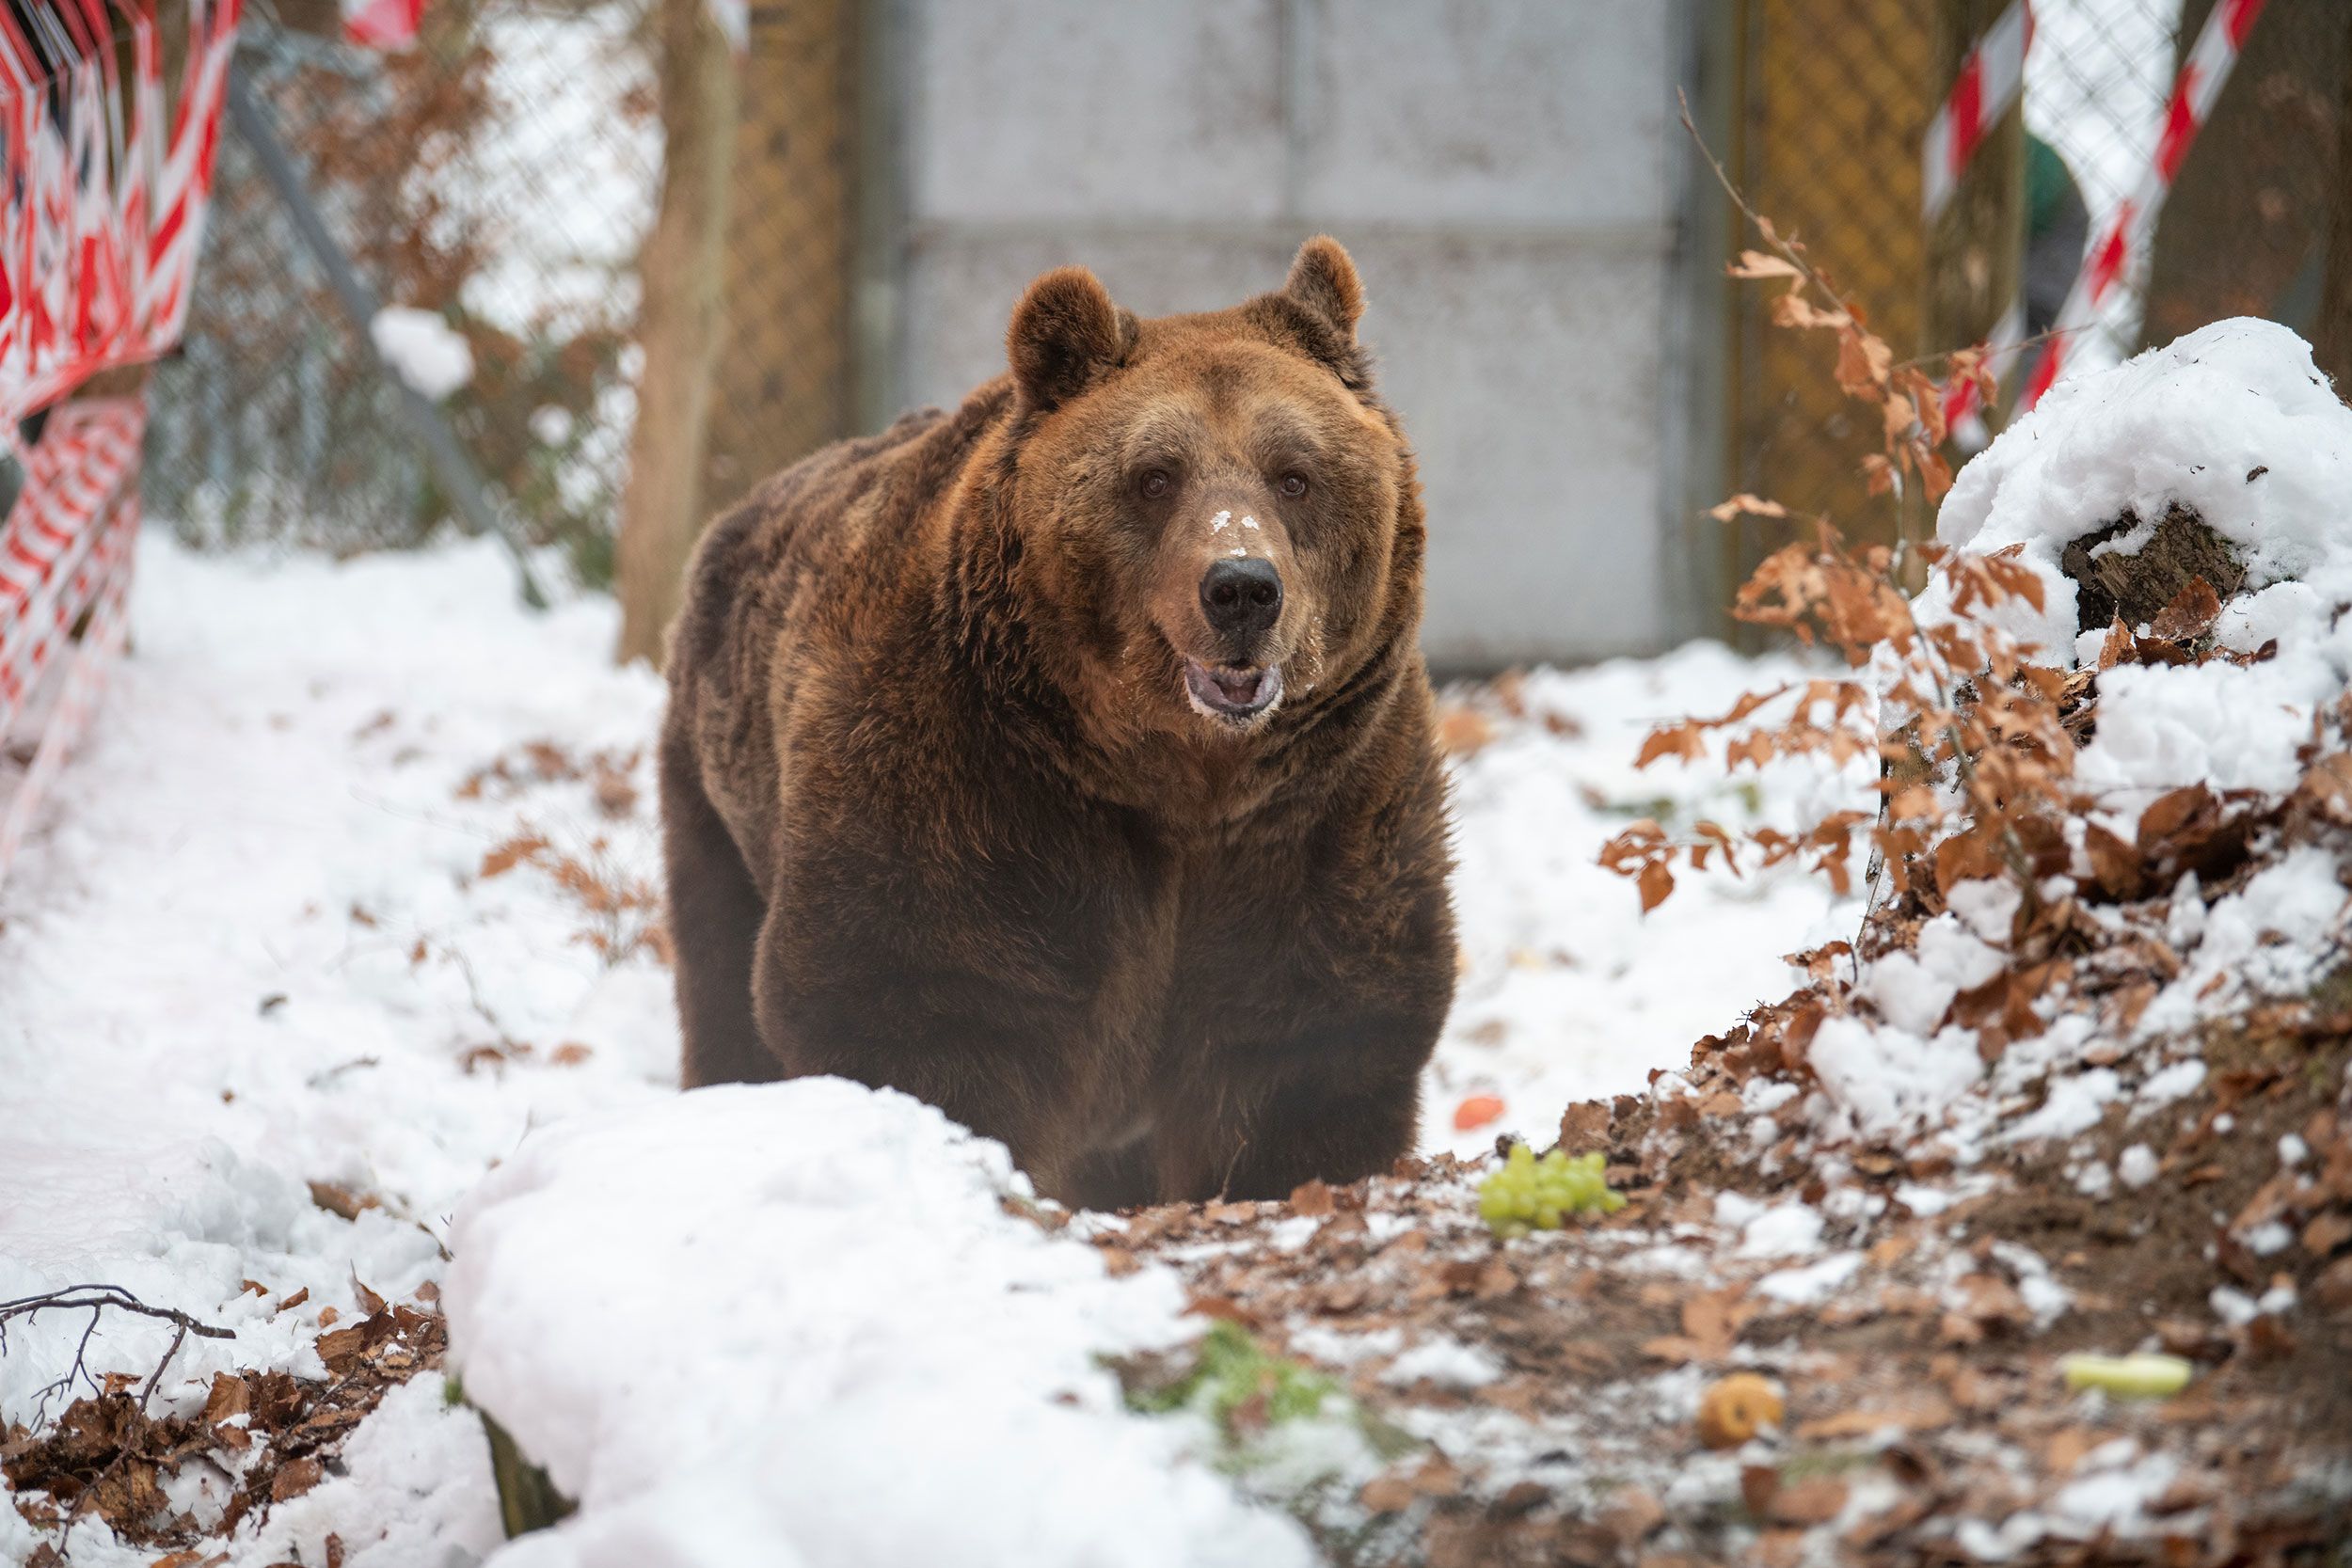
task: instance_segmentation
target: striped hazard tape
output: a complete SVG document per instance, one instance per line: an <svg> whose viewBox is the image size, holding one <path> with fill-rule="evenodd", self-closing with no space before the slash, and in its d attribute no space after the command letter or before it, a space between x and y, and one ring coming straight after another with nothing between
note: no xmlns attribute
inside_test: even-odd
<svg viewBox="0 0 2352 1568"><path fill-rule="evenodd" d="M127 641L131 551L126 541L119 557L120 564L99 594L29 766L6 799L5 815L0 816L0 881L4 879L52 783L87 733L96 705ZM135 531L137 507L135 500L125 500L120 532Z"/></svg>
<svg viewBox="0 0 2352 1568"><path fill-rule="evenodd" d="M1923 218L1931 231L1951 204L1963 178L1992 128L2016 105L2024 90L2026 62L2035 36L2035 20L2029 0L2013 0L1963 59L1949 92L1929 125L1922 146ZM1987 438L1977 376L1954 374L1942 388L1946 422L1964 450L1979 449ZM1988 373L2000 375L2026 336L2023 300L2012 299L1987 341L1982 362Z"/></svg>
<svg viewBox="0 0 2352 1568"><path fill-rule="evenodd" d="M22 0L0 8L0 439L26 414L56 400L102 369L152 359L175 345L183 331L203 224L211 198L227 84L242 0L190 0L183 8L188 32L175 103L168 102L154 0Z"/></svg>
<svg viewBox="0 0 2352 1568"><path fill-rule="evenodd" d="M2021 404L2031 407L2065 372L2081 336L2095 326L2100 313L2120 286L2144 267L2157 218L2191 145L2208 119L2267 0L2220 0L2209 16L2181 69L2166 108L2156 147L2136 187L2095 235L2073 286L2051 328L2050 338L2021 393Z"/></svg>
<svg viewBox="0 0 2352 1568"><path fill-rule="evenodd" d="M125 638L125 607L138 524L136 472L146 408L135 399L67 404L54 411L39 441L24 453L24 486L0 527L0 877L4 875L42 798L87 729L89 715ZM30 762L10 788L5 781L8 741L37 736Z"/></svg>
<svg viewBox="0 0 2352 1568"><path fill-rule="evenodd" d="M2023 89L2026 60L2035 27L2028 0L2014 0L1961 62L1952 88L1928 126L1922 149L1923 209L1926 221L1931 227L1948 207L1968 166L1988 134L2017 101Z"/></svg>
<svg viewBox="0 0 2352 1568"><path fill-rule="evenodd" d="M1976 375L1954 374L1946 383L1943 389L1943 410L1947 426L1963 451L1979 451L1989 442L1990 434L1984 422L1987 411L1980 394L1980 382ZM2025 343L2026 321L2023 299L2013 299L1984 342L1981 366L1996 384L2004 380Z"/></svg>

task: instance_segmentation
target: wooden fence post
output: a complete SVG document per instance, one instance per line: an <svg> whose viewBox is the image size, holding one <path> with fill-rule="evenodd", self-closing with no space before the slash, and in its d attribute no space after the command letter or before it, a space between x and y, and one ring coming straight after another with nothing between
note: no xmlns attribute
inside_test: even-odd
<svg viewBox="0 0 2352 1568"><path fill-rule="evenodd" d="M663 633L680 602L682 573L704 519L700 478L722 325L723 263L738 91L736 59L703 0L659 0L661 112L666 139L658 214L642 254L640 341L644 356L616 550L616 583L624 613L618 657L661 662Z"/></svg>
<svg viewBox="0 0 2352 1568"><path fill-rule="evenodd" d="M739 116L734 137L733 199L725 246L724 324L703 471L705 507L713 512L731 504L769 475L850 431L850 281L856 214L850 174L854 137L853 6L847 0L793 0L753 7Z"/></svg>

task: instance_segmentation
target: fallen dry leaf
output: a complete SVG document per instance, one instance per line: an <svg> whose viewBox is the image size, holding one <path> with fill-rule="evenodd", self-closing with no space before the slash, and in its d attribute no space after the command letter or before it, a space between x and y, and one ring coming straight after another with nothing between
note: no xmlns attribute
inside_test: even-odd
<svg viewBox="0 0 2352 1568"><path fill-rule="evenodd" d="M295 1460L281 1467L273 1478L271 1485L271 1497L274 1502L285 1502L309 1491L317 1485L324 1476L324 1468L318 1458L306 1456Z"/></svg>

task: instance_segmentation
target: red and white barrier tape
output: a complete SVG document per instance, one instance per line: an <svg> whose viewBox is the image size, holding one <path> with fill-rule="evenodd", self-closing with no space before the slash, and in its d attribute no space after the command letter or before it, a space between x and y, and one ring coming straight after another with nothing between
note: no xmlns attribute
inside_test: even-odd
<svg viewBox="0 0 2352 1568"><path fill-rule="evenodd" d="M344 39L349 42L384 51L405 50L414 44L421 27L423 0L343 0Z"/></svg>
<svg viewBox="0 0 2352 1568"><path fill-rule="evenodd" d="M29 767L6 800L5 816L0 816L0 878L2 881L58 771L86 736L97 702L127 641L129 593L133 554L130 538L136 531L138 512L135 487L119 501L120 517L107 531L122 535L118 565L101 590Z"/></svg>
<svg viewBox="0 0 2352 1568"><path fill-rule="evenodd" d="M2081 336L2095 327L2100 311L2125 279L2145 263L2158 215L2192 143L2209 116L2267 0L2221 0L2213 9L2181 69L2167 107L2158 144L2136 188L2121 204L2086 251L2082 267L2053 325L2050 338L2020 397L2022 406L2032 407L2065 372Z"/></svg>
<svg viewBox="0 0 2352 1568"><path fill-rule="evenodd" d="M56 645L88 606L97 584L88 580L89 563L106 543L101 527L108 504L134 473L144 420L143 404L134 400L110 400L62 406L28 456L24 487L0 528L0 733L5 733L49 661Z"/></svg>
<svg viewBox="0 0 2352 1568"><path fill-rule="evenodd" d="M1926 222L1931 227L1949 204L1967 167L1989 131L2016 102L2023 90L2025 63L2035 27L2029 0L2014 0L1962 61L1951 89L1928 127L1922 149L1923 209Z"/></svg>
<svg viewBox="0 0 2352 1568"><path fill-rule="evenodd" d="M138 526L137 458L145 414L143 402L126 399L66 404L54 412L39 442L24 455L25 485L0 528L0 741L5 741L45 692L44 675L56 678L56 699L39 723L39 740L28 768L0 799L0 876L4 876L43 795L87 729L89 714L125 637L125 607ZM53 669L70 649L61 676Z"/></svg>
<svg viewBox="0 0 2352 1568"><path fill-rule="evenodd" d="M1943 410L1947 427L1963 451L1974 452L1990 442L1977 376L1954 376L1943 387ZM2004 378L2022 348L2026 334L2026 316L2023 299L2013 298L1986 341L1982 366L1997 382Z"/></svg>
<svg viewBox="0 0 2352 1568"><path fill-rule="evenodd" d="M152 0L38 0L0 10L0 438L11 439L16 421L103 369L153 357L175 344L184 325L192 275L210 194L240 0L190 0L189 46L178 105L167 112ZM129 44L131 80L121 81L116 60L118 39Z"/></svg>
<svg viewBox="0 0 2352 1568"><path fill-rule="evenodd" d="M167 108L153 0L19 0L0 8L0 443L15 447L24 416L55 403L97 372L158 356L182 337L212 186L241 0L188 0L188 44L177 104ZM145 404L117 399L56 407L36 444L19 452L25 483L0 528L0 742L39 735L29 768L0 800L0 874L4 872L51 782L83 735L115 654L121 646L137 522L136 474Z"/></svg>

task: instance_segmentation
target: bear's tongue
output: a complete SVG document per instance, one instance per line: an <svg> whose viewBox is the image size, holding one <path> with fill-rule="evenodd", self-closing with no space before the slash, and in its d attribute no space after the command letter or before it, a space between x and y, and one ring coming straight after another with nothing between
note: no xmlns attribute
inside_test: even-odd
<svg viewBox="0 0 2352 1568"><path fill-rule="evenodd" d="M1263 680L1262 672L1233 672L1216 670L1211 672L1211 679L1222 695L1235 705L1248 705L1256 697Z"/></svg>
<svg viewBox="0 0 2352 1568"><path fill-rule="evenodd" d="M1264 710L1280 696L1282 684L1279 667L1271 666L1259 670L1237 670L1210 666L1187 657L1184 670L1185 682L1195 705L1206 714L1231 719L1248 718Z"/></svg>

